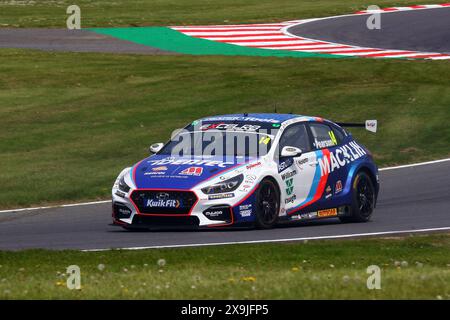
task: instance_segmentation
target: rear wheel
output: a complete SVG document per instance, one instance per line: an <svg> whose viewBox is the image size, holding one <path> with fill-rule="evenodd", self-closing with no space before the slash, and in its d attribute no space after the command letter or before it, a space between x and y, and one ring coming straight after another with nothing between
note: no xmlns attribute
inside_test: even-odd
<svg viewBox="0 0 450 320"><path fill-rule="evenodd" d="M352 203L350 213L352 215L345 217L340 217L341 221L348 222L365 222L369 221L374 209L375 205L375 189L372 181L370 177L364 172L359 172L356 176L353 182L352 189Z"/></svg>
<svg viewBox="0 0 450 320"><path fill-rule="evenodd" d="M260 184L256 196L256 225L258 228L267 229L273 227L278 219L279 210L280 204L280 194L277 186L272 180L268 179L264 179Z"/></svg>

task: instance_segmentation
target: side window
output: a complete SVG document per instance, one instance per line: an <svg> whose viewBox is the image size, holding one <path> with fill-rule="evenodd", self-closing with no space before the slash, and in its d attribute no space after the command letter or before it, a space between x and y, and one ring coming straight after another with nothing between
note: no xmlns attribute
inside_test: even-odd
<svg viewBox="0 0 450 320"><path fill-rule="evenodd" d="M344 139L346 134L345 133L342 129L338 127L333 126L331 127L333 131L338 145L340 145Z"/></svg>
<svg viewBox="0 0 450 320"><path fill-rule="evenodd" d="M299 148L304 152L307 152L311 150L310 143L308 135L305 124L299 123L301 124L294 124L285 129L280 139L279 150L281 151L283 147L287 146L291 146Z"/></svg>
<svg viewBox="0 0 450 320"><path fill-rule="evenodd" d="M341 139L338 140L338 138L333 130L328 125L319 123L311 123L310 127L312 135L313 145L315 149L320 149L325 148L332 147L339 144L342 139L341 135L339 135Z"/></svg>

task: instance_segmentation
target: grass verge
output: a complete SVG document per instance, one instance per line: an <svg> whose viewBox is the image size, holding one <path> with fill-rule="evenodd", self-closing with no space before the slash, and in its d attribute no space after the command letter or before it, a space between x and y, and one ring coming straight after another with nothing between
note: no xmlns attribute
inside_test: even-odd
<svg viewBox="0 0 450 320"><path fill-rule="evenodd" d="M450 63L443 61L410 61L347 59L301 59L289 58L157 56L69 53L50 53L21 50L0 50L0 80L0 178L3 187L0 196L0 207L4 208L69 201L98 199L108 197L112 183L121 169L134 163L148 155L147 148L151 143L168 139L172 131L197 118L210 115L239 112L273 112L275 106L279 112L321 116L337 121L360 121L366 119L380 120L379 133L375 135L358 130L353 130L355 136L372 151L379 165L383 166L449 157L450 127L444 123L449 116L450 94Z"/></svg>
<svg viewBox="0 0 450 320"><path fill-rule="evenodd" d="M141 251L108 251L104 252L44 251L0 252L0 299L450 299L450 234L396 238L312 242L304 243L247 245L239 245L197 248L145 250ZM78 265L81 270L81 290L69 290L66 286L66 268L70 265ZM381 290L369 290L366 285L368 276L366 268L370 265L378 265L381 269ZM164 259L165 265L157 265L160 259Z"/></svg>
<svg viewBox="0 0 450 320"><path fill-rule="evenodd" d="M273 0L229 0L225 1L193 0L182 1L176 0L77 0L76 4L81 8L81 27L153 26L204 24L221 24L271 22L326 16L351 13L365 8L374 3L358 0L320 0L278 0L275 6ZM22 0L18 1L10 0L0 0L0 27L52 27L65 28L67 16L66 11L68 6L74 4L72 0ZM403 6L428 3L427 1L395 0L378 0L376 4L381 7L398 6ZM430 3L444 3L448 1L435 0Z"/></svg>

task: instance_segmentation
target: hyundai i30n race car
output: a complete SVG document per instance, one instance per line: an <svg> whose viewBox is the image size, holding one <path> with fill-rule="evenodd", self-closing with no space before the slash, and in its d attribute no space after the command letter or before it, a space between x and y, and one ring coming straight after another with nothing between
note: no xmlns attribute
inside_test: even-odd
<svg viewBox="0 0 450 320"><path fill-rule="evenodd" d="M379 189L378 170L370 152L353 138L344 126L364 126L368 131L376 132L377 120L369 120L362 124L338 124L321 118L288 114L231 114L200 119L173 133L170 142L153 144L150 148L151 156L122 171L117 178L112 189L113 223L127 229L140 228L206 228L247 227L270 228L278 223L299 221L334 217L346 222L364 222L369 220L375 208Z"/></svg>

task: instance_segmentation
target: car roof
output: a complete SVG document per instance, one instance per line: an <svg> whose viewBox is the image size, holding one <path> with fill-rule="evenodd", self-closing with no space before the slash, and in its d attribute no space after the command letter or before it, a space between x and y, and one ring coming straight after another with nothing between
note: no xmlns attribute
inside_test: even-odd
<svg viewBox="0 0 450 320"><path fill-rule="evenodd" d="M204 121L214 121L227 120L250 121L259 121L277 123L282 123L289 120L297 118L303 118L307 121L317 120L318 118L314 117L310 117L294 114L265 113L242 113L238 114L229 114L206 117L199 120Z"/></svg>

